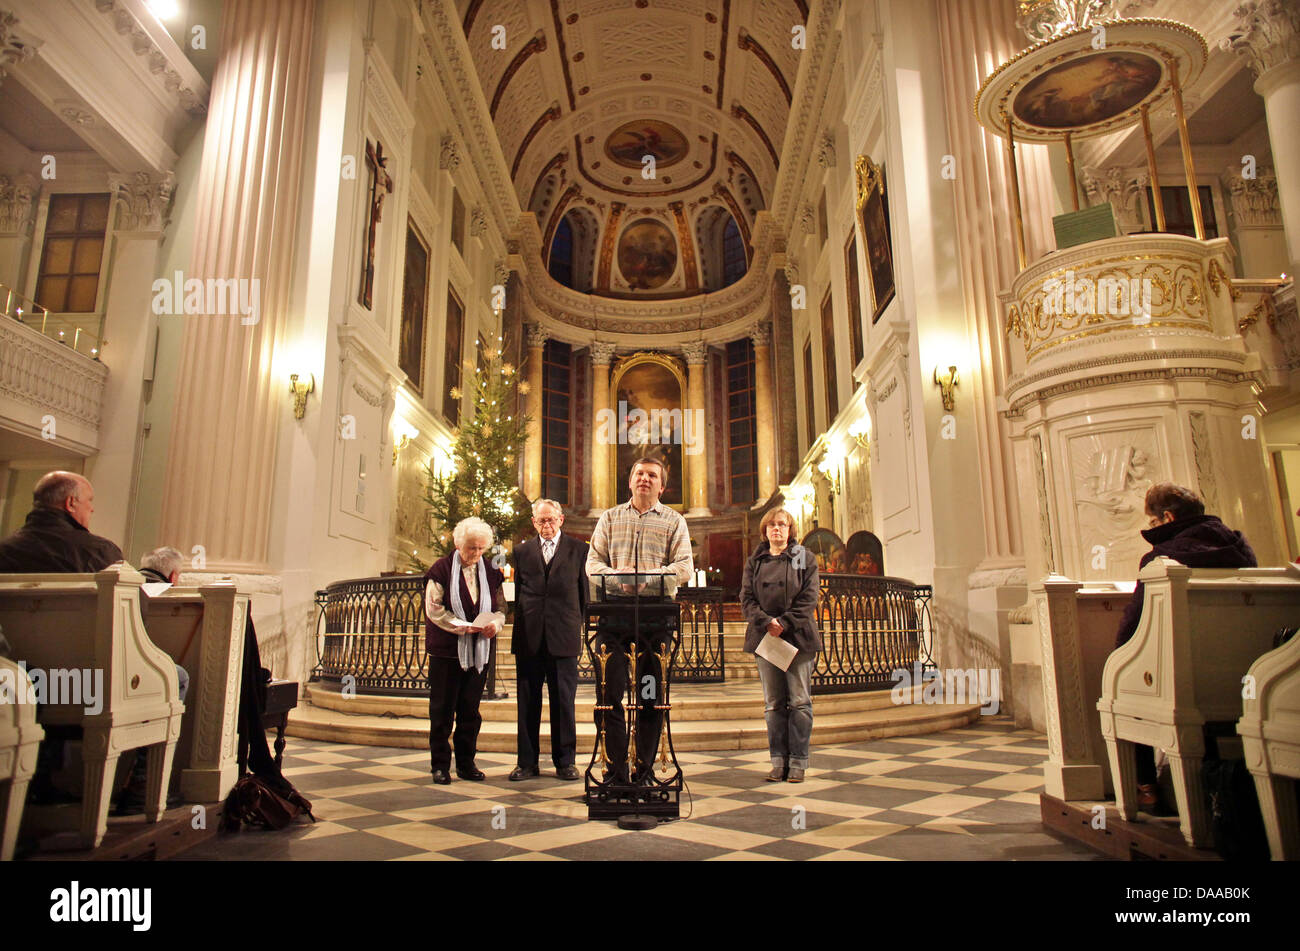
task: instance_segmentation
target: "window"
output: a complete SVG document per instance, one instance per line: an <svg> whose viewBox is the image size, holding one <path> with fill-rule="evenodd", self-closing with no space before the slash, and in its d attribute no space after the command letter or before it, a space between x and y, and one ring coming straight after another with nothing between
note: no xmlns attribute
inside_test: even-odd
<svg viewBox="0 0 1300 951"><path fill-rule="evenodd" d="M458 191L453 189L452 196L452 211L450 240L459 253L464 257L465 221L465 208Z"/></svg>
<svg viewBox="0 0 1300 951"><path fill-rule="evenodd" d="M461 379L461 364L463 325L463 306L453 290L449 288L446 313L446 346L443 403L443 416L454 425L459 425L461 402L460 397L453 397L451 391L460 387Z"/></svg>
<svg viewBox="0 0 1300 951"><path fill-rule="evenodd" d="M746 254L744 244L740 231L734 218L728 216L723 234L723 287L729 286L739 280L746 273L747 267Z"/></svg>
<svg viewBox="0 0 1300 951"><path fill-rule="evenodd" d="M563 285L569 287L573 286L572 273L573 230L567 214L557 226L550 251L548 270L550 276Z"/></svg>
<svg viewBox="0 0 1300 951"><path fill-rule="evenodd" d="M99 278L110 208L110 194L59 194L50 197L43 249L37 282L36 303L55 313L89 313L95 310Z"/></svg>
<svg viewBox="0 0 1300 951"><path fill-rule="evenodd" d="M834 343L833 305L830 290L823 299L821 307L821 327L824 379L826 391L827 427L832 424L838 414L838 395Z"/></svg>
<svg viewBox="0 0 1300 951"><path fill-rule="evenodd" d="M727 344L728 466L728 481L730 504L737 505L754 503L758 496L756 439L755 357L752 341L747 337Z"/></svg>
<svg viewBox="0 0 1300 951"><path fill-rule="evenodd" d="M850 333L854 367L861 363L864 353L860 299L860 286L858 260L856 244L856 229L851 229L845 253L846 261L846 284Z"/></svg>
<svg viewBox="0 0 1300 951"><path fill-rule="evenodd" d="M816 428L813 377L813 363L811 336L804 346L804 382L805 428L806 441L804 449L805 453L812 445L815 438Z"/></svg>
<svg viewBox="0 0 1300 951"><path fill-rule="evenodd" d="M1195 237L1195 230L1189 192L1185 186L1161 186L1161 195L1166 222L1165 233L1172 233ZM1196 190L1200 201L1206 238L1211 239L1219 236L1215 215L1211 186L1203 185ZM1148 216L1152 231L1157 230L1152 190L1149 186L1146 190Z"/></svg>
<svg viewBox="0 0 1300 951"><path fill-rule="evenodd" d="M547 340L543 351L542 448L542 496L555 500L566 506L570 504L573 396L572 348L569 344L554 340Z"/></svg>

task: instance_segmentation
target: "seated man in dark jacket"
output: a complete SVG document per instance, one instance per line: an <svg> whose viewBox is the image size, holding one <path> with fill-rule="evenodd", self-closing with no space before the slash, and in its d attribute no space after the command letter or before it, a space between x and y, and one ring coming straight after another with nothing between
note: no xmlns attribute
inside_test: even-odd
<svg viewBox="0 0 1300 951"><path fill-rule="evenodd" d="M1215 516L1205 514L1203 501L1191 490L1173 483L1159 483L1150 487L1144 500L1150 527L1142 531L1143 536L1154 548L1140 559L1139 570L1157 557L1169 557L1191 568L1248 568L1257 566L1256 556L1243 534L1228 527ZM1169 812L1159 799L1154 751L1150 747L1138 746L1137 753L1139 807L1156 815ZM1132 638L1139 623L1143 605L1144 587L1140 580L1124 612L1117 635L1116 646L1121 646Z"/></svg>
<svg viewBox="0 0 1300 951"><path fill-rule="evenodd" d="M65 471L46 473L36 484L33 494L33 507L23 527L0 543L0 573L23 573L96 572L124 559L117 545L107 539L91 534L88 529L94 510L94 489L85 476Z"/></svg>

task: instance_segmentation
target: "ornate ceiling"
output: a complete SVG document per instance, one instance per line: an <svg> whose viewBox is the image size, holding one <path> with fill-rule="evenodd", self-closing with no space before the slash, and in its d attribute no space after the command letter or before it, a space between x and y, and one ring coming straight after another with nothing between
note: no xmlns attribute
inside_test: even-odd
<svg viewBox="0 0 1300 951"><path fill-rule="evenodd" d="M724 208L736 221L747 245L755 216L772 198L801 56L791 39L807 19L807 0L457 0L463 28L521 208L537 214L545 254L562 217L596 237L581 244L592 249L588 287L609 296L689 297L719 286L717 242ZM676 247L660 254L661 224L675 239ZM651 245L630 247L625 233Z"/></svg>

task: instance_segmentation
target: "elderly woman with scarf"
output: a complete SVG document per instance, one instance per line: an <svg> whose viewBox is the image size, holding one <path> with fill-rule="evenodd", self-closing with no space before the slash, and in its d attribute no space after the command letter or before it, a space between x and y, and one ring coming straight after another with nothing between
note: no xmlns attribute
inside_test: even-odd
<svg viewBox="0 0 1300 951"><path fill-rule="evenodd" d="M458 523L453 530L454 550L434 563L425 576L426 651L429 656L430 717L430 749L433 783L449 785L452 749L448 741L455 720L454 746L457 776L464 780L481 781L487 777L475 765L477 739L482 721L479 709L490 651L490 640L504 628L503 573L486 562L483 556L495 539L490 525L473 516Z"/></svg>
<svg viewBox="0 0 1300 951"><path fill-rule="evenodd" d="M768 510L758 526L764 538L746 563L741 589L741 604L748 624L744 645L745 652L755 653L765 638L782 638L799 650L786 671L760 656L755 657L764 693L765 715L772 766L767 781L802 782L807 768L813 719L811 695L811 672L822 642L815 618L819 596L819 577L815 555L793 540L797 528L793 516L786 509L779 507Z"/></svg>

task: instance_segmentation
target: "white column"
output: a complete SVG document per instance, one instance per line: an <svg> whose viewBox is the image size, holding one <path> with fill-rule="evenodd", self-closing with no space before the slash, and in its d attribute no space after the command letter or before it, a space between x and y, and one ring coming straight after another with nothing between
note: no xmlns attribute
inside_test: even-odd
<svg viewBox="0 0 1300 951"><path fill-rule="evenodd" d="M710 450L706 425L697 425L697 420L703 420L707 415L704 381L704 368L707 357L707 346L701 342L690 342L682 346L688 369L688 394L684 416L688 415L690 421L684 424L691 427L691 438L696 451L691 455L683 454L687 481L682 495L688 506L688 516L707 516L712 514L708 506L708 481Z"/></svg>
<svg viewBox="0 0 1300 951"><path fill-rule="evenodd" d="M1247 0L1234 11L1238 17L1236 30L1222 41L1221 48L1235 50L1247 60L1256 77L1255 89L1264 99L1279 198L1292 274L1300 267L1300 122L1296 121L1300 113L1300 0Z"/></svg>
<svg viewBox="0 0 1300 951"><path fill-rule="evenodd" d="M774 396L771 364L770 329L767 324L759 324L750 333L755 353L756 445L758 476L758 503L765 503L776 492L777 484L774 448Z"/></svg>
<svg viewBox="0 0 1300 951"><path fill-rule="evenodd" d="M590 349L593 377L593 391L591 405L592 417L590 424L593 435L591 452L592 468L592 501L591 516L598 516L613 505L614 496L611 492L610 481L611 454L617 452L617 440L612 442L605 438L608 427L599 426L602 408L616 413L616 407L610 406L610 367L616 346L612 343L599 341L591 344Z"/></svg>
<svg viewBox="0 0 1300 951"><path fill-rule="evenodd" d="M256 322L244 323L240 314L186 316L159 537L186 552L203 544L209 570L268 571L277 432L291 408L288 380L276 378L271 362L286 328L300 203L314 6L311 0L231 0L224 5L220 58L213 81L196 199L198 210L188 278L236 280L259 300ZM319 394L311 395L308 412L319 406Z"/></svg>

